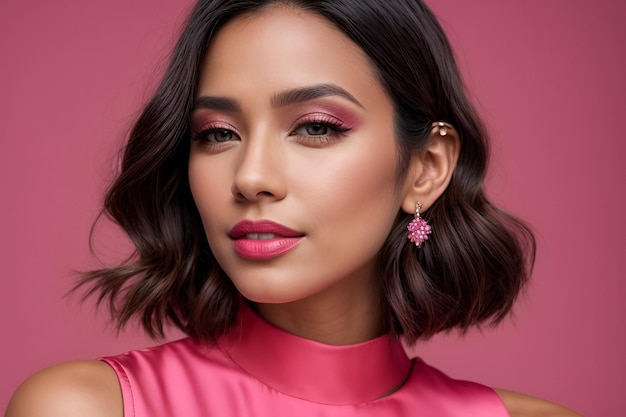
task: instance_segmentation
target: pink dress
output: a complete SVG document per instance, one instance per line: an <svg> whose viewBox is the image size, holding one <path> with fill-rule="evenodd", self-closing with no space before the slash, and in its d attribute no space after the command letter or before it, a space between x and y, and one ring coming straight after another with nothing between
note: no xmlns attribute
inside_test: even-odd
<svg viewBox="0 0 626 417"><path fill-rule="evenodd" d="M210 345L191 338L187 338L145 350L139 350L101 359L110 365L118 375L123 395L125 417L179 416L184 417L238 417L243 416L266 417L377 417L384 416L471 417L504 417L509 415L497 394L490 388L471 382L453 380L420 360L407 357L400 342L391 336L383 336L373 340L350 346L331 346L294 336L264 321L248 309L244 309L240 320L229 333ZM400 384L400 388L387 395Z"/></svg>

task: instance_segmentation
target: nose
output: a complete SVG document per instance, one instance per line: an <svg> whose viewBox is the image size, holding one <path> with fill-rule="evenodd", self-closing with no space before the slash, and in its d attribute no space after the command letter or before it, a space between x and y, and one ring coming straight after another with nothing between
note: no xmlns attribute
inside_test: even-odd
<svg viewBox="0 0 626 417"><path fill-rule="evenodd" d="M286 195L287 189L283 172L284 165L283 154L280 138L274 138L267 135L260 135L256 137L251 137L241 148L241 153L231 189L232 193L239 202L257 202L264 199L282 200Z"/></svg>

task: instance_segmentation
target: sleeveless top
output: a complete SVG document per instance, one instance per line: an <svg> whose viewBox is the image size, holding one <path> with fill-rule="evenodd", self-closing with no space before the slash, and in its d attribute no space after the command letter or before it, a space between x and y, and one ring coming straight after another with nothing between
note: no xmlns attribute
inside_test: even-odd
<svg viewBox="0 0 626 417"><path fill-rule="evenodd" d="M271 325L248 309L244 309L233 329L211 345L190 337L148 349L127 352L120 355L100 358L115 370L121 386L125 417L183 416L188 417L239 417L243 416L266 417L379 417L383 416L474 417L504 417L509 415L498 395L492 389L479 384L452 379L420 360L408 358L399 340L389 335L354 345L332 346L301 338Z"/></svg>

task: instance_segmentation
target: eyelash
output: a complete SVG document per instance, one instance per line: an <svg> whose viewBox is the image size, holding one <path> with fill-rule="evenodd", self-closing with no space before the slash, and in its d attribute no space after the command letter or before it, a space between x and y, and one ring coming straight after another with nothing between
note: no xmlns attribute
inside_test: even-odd
<svg viewBox="0 0 626 417"><path fill-rule="evenodd" d="M333 143L343 137L346 132L350 131L350 128L346 126L339 120L329 115L310 115L301 120L296 124L295 128L291 130L290 136L299 138L305 141L311 141L315 145L323 145ZM325 129L327 133L321 134L312 134L308 133L304 134L298 133L301 129L305 129L312 126Z"/></svg>
<svg viewBox="0 0 626 417"><path fill-rule="evenodd" d="M221 146L227 145L232 140L220 140L210 139L211 135L214 135L220 133L228 133L235 137L239 138L239 134L230 126L226 124L219 123L215 123L208 126L204 128L196 133L193 133L191 139L200 143L201 147L204 149L214 149Z"/></svg>
<svg viewBox="0 0 626 417"><path fill-rule="evenodd" d="M340 121L329 115L310 115L296 123L294 128L290 129L289 137L296 137L300 140L308 142L313 146L319 146L333 143L339 140L347 132L351 130ZM192 135L191 139L200 143L202 148L212 150L228 144L235 138L240 140L240 136L232 126L220 123L216 123L208 126ZM324 129L325 134L297 133L302 130L313 126ZM225 140L216 140L214 135L226 133L232 136Z"/></svg>

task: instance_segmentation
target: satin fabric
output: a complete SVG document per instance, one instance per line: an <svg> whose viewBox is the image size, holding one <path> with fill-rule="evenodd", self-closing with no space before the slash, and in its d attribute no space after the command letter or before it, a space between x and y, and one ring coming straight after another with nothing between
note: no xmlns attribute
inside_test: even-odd
<svg viewBox="0 0 626 417"><path fill-rule="evenodd" d="M346 417L353 416L504 417L509 415L497 394L490 388L471 382L454 380L419 359L408 359L399 340L387 335L367 342L346 346L331 346L294 336L265 322L246 308L231 331L211 345L189 337L149 349L133 351L116 356L100 358L114 369L119 378L124 404L124 416L129 417L182 416L187 417L237 417L244 416L267 417Z"/></svg>

